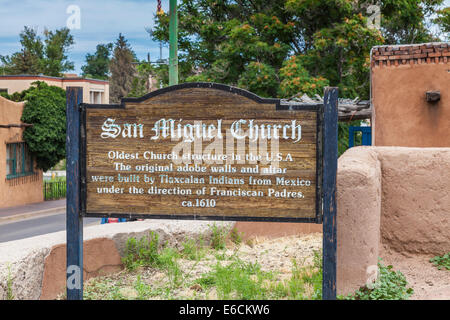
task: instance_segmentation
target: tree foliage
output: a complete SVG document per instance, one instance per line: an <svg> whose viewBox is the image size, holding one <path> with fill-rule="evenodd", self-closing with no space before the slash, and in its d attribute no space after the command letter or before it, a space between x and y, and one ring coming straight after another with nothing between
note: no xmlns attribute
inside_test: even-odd
<svg viewBox="0 0 450 320"><path fill-rule="evenodd" d="M23 134L23 139L27 144L31 153L36 158L37 167L46 171L55 165L61 160L65 158L66 128L66 94L64 90L55 86L50 86L44 82L37 81L32 83L31 87L21 92L10 95L3 93L2 95L7 98L14 101L26 101L21 120L21 121L34 125L31 127L27 127Z"/></svg>
<svg viewBox="0 0 450 320"><path fill-rule="evenodd" d="M434 41L435 39L425 20L437 11L443 0L386 0L378 1L358 0L283 0L279 1L247 0L238 1L224 0L181 0L179 4L179 44L180 81L211 81L241 86L264 96L276 96L285 97L295 90L302 90L306 93L322 92L324 84L340 87L340 96L350 98L369 98L369 84L370 50L374 45ZM155 15L156 25L152 33L154 40L168 41L169 14ZM368 26L368 6L379 3L381 18L381 26L380 30ZM286 71L290 63L295 65L296 72ZM445 14L441 20L445 26ZM291 63L294 56L296 63Z"/></svg>
<svg viewBox="0 0 450 320"><path fill-rule="evenodd" d="M22 46L21 50L9 56L0 56L0 60L2 64L2 70L4 74L28 74L32 75L43 74L49 76L61 76L62 73L74 69L74 63L69 60L67 55L70 47L74 44L74 40L68 28L64 28L53 31L45 29L43 33L43 39L38 35L36 30L26 26L20 34L20 42Z"/></svg>
<svg viewBox="0 0 450 320"><path fill-rule="evenodd" d="M447 7L442 9L437 12L438 16L435 18L434 22L439 25L441 30L444 34L446 38L447 42L448 41L450 40L450 7Z"/></svg>
<svg viewBox="0 0 450 320"><path fill-rule="evenodd" d="M111 103L120 103L121 99L129 94L132 89L132 84L136 71L133 64L136 60L135 55L128 42L122 34L120 34L114 45L113 56L109 65L111 74L110 81L110 99Z"/></svg>
<svg viewBox="0 0 450 320"><path fill-rule="evenodd" d="M113 43L109 43L107 44L101 44L97 45L95 54L87 54L85 58L86 64L81 67L83 77L105 80L109 78L109 66L111 53L113 49Z"/></svg>
<svg viewBox="0 0 450 320"><path fill-rule="evenodd" d="M143 61L137 65L136 69L136 73L132 81L131 89L127 96L130 97L139 97L143 96L149 92L150 92L150 78L155 72L153 66L147 62Z"/></svg>
<svg viewBox="0 0 450 320"><path fill-rule="evenodd" d="M370 99L370 51L373 46L385 44L397 44L425 42L438 40L430 30L429 22L434 13L440 12L435 22L444 30L448 24L448 11L438 11L444 0L285 0L275 1L253 0L179 0L179 59L180 81L212 81L242 87L261 96L287 98L297 94L322 95L325 86L339 86L339 97ZM154 40L168 42L169 14L155 15L155 25L152 34ZM379 5L381 17L380 29L372 28L368 22L371 15L368 10L371 5ZM348 145L348 123L340 123L339 149L341 153ZM358 125L359 121L350 124Z"/></svg>

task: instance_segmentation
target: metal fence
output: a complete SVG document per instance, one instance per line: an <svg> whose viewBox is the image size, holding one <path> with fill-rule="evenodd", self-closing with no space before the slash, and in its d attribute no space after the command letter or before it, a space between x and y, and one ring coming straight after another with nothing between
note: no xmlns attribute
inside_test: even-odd
<svg viewBox="0 0 450 320"><path fill-rule="evenodd" d="M64 198L66 197L66 181L44 181L43 184L44 200L54 200Z"/></svg>

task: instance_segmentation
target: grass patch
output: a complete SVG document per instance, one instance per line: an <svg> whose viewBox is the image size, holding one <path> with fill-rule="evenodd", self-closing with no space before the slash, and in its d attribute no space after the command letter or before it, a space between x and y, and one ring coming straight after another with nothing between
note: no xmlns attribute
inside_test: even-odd
<svg viewBox="0 0 450 320"><path fill-rule="evenodd" d="M145 236L139 239L134 238L130 238L127 240L126 247L125 256L122 260L123 264L128 270L132 271L141 266L152 266L156 265L160 263L159 259L159 237L157 233L152 232L147 236Z"/></svg>
<svg viewBox="0 0 450 320"><path fill-rule="evenodd" d="M313 251L313 256L303 256L302 260L292 258L283 263L291 266L280 270L270 267L266 269L250 254L252 249L231 244L226 249L223 229L213 226L212 231L216 238L210 242L186 240L177 248L161 245L157 234L152 232L140 239L130 238L127 242L126 255L123 259L126 268L120 273L110 277L104 277L91 280L85 285L85 299L119 300L126 299L140 300L159 299L189 299L262 300L293 299L297 300L314 299L322 299L322 251ZM407 299L413 292L407 285L404 275L398 271L394 271L392 266L384 266L380 258L378 280L372 285L363 287L351 295L338 297L342 299L361 300ZM269 254L266 250L260 250L259 256ZM313 262L305 263L311 257ZM241 256L247 252L248 256Z"/></svg>
<svg viewBox="0 0 450 320"><path fill-rule="evenodd" d="M434 265L440 270L447 269L445 270L450 270L450 252L448 253L447 253L442 256L436 256L429 260Z"/></svg>
<svg viewBox="0 0 450 320"><path fill-rule="evenodd" d="M218 250L225 249L226 245L226 241L228 234L228 232L226 228L218 226L214 223L215 224L209 225L211 234L210 246L214 249Z"/></svg>
<svg viewBox="0 0 450 320"><path fill-rule="evenodd" d="M181 252L181 256L186 259L191 260L198 261L205 257L207 251L205 247L203 239L200 239L198 242L192 239L186 239L181 245L182 247Z"/></svg>
<svg viewBox="0 0 450 320"><path fill-rule="evenodd" d="M201 285L203 289L209 290L213 288L216 290L219 299L236 299L245 300L268 299L270 296L268 281L273 280L275 276L270 272L265 272L261 270L261 266L257 263L251 263L245 262L235 257L232 262L227 265L223 265L218 261L211 272L205 274L194 282Z"/></svg>
<svg viewBox="0 0 450 320"><path fill-rule="evenodd" d="M284 274L280 272L264 270L258 261L244 260L239 256L239 245L228 244L234 248L227 250L226 245L226 240L229 235L226 229L211 225L211 241L206 243L201 239L197 241L190 239L185 240L178 249L162 245L157 234L152 232L140 239L132 238L128 239L123 260L125 268L121 273L108 277L102 277L90 280L85 284L84 299L89 300L144 300L161 298L166 299L229 299L252 300L279 299L321 299L322 277L321 252L315 252L314 265L301 266L293 259L291 271Z"/></svg>

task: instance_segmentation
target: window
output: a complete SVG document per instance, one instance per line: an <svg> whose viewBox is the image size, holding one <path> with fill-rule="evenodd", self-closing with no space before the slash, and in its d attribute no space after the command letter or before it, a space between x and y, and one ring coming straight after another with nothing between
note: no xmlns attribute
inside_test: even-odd
<svg viewBox="0 0 450 320"><path fill-rule="evenodd" d="M103 98L103 93L99 91L90 91L90 103L93 104L102 104Z"/></svg>
<svg viewBox="0 0 450 320"><path fill-rule="evenodd" d="M0 88L0 93L8 93L8 89Z"/></svg>
<svg viewBox="0 0 450 320"><path fill-rule="evenodd" d="M6 145L6 152L7 154L6 161L7 179L12 179L23 176L33 174L33 159L30 153L29 153L27 145L24 143L12 143Z"/></svg>

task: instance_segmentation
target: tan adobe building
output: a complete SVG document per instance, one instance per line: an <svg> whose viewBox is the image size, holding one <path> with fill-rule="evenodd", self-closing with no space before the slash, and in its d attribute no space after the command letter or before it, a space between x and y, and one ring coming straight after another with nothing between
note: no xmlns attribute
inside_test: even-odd
<svg viewBox="0 0 450 320"><path fill-rule="evenodd" d="M36 164L22 138L25 127L21 120L22 113L25 103L23 102L15 103L0 96L0 208L3 208L39 202L43 201L43 177L42 170L36 169Z"/></svg>
<svg viewBox="0 0 450 320"><path fill-rule="evenodd" d="M6 75L0 76L0 92L7 92L8 94L12 94L16 92L20 92L29 88L34 81L41 81L45 82L49 85L56 86L66 90L67 87L83 87L83 102L86 103L105 104L109 104L109 81L92 79L79 77L74 74L67 74L63 77L52 77L40 75Z"/></svg>
<svg viewBox="0 0 450 320"><path fill-rule="evenodd" d="M426 147L450 147L450 43L425 43L423 44L378 46L372 49L371 85L373 110L372 115L372 145L381 146Z"/></svg>

